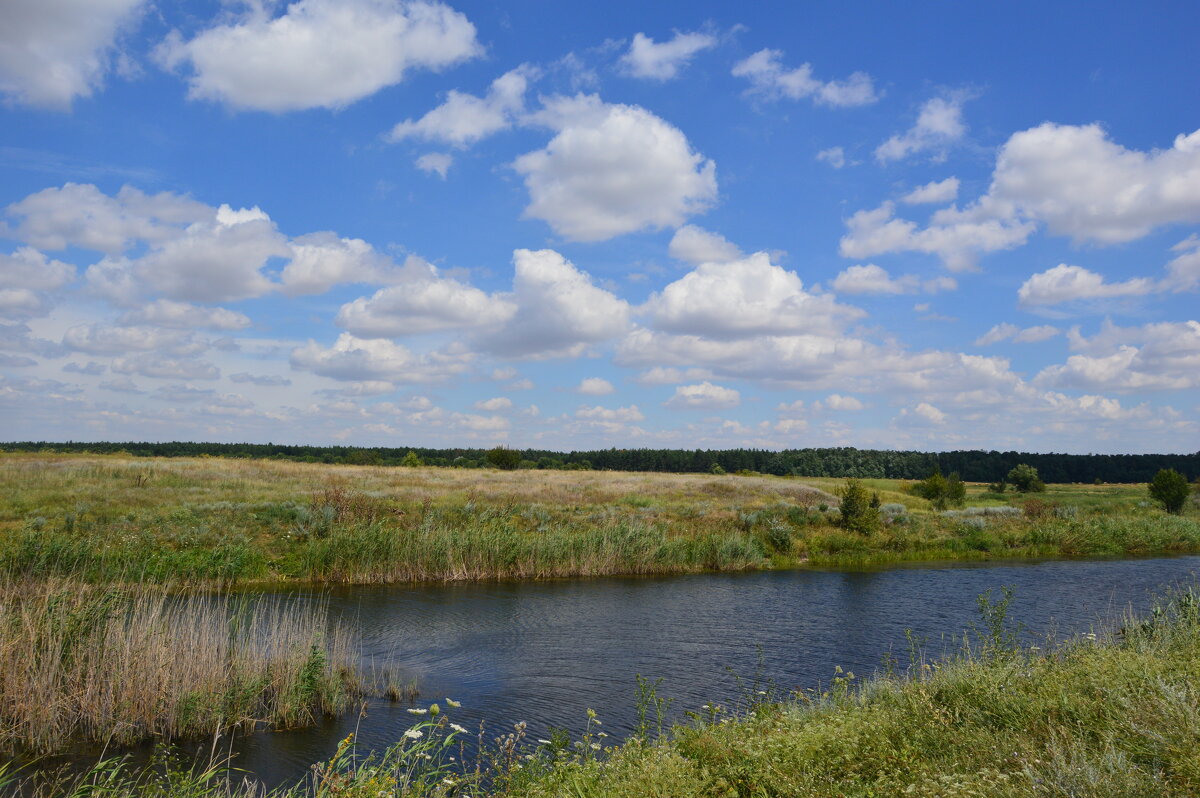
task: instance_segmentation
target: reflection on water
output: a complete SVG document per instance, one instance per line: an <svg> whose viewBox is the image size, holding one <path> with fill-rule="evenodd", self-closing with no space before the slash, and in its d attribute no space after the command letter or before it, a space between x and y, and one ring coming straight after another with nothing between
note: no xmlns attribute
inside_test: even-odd
<svg viewBox="0 0 1200 798"><path fill-rule="evenodd" d="M1036 635L1084 631L1099 620L1116 618L1128 607L1143 611L1163 587L1192 577L1200 567L1200 557L1122 561L919 566L869 571L803 571L426 586L340 588L321 594L334 612L358 627L367 661L396 663L418 684L424 703L450 697L463 703L451 718L471 728L483 719L495 735L524 720L532 737L545 737L551 725L581 731L587 708L594 708L614 737L633 728L635 675L664 679L659 693L672 699L675 714L712 702L728 702L737 694L732 673L752 678L757 668L782 689L814 687L832 675L835 664L864 676L876 669L889 651L906 661L906 630L926 639L932 654L958 646L963 630L977 619L976 596L1009 585L1016 591L1010 613ZM272 784L294 781L312 762L328 757L341 737L356 729L361 746L372 749L390 744L415 720L403 706L376 699L368 704L365 716L345 717L307 730L253 735L235 742L236 764Z"/></svg>

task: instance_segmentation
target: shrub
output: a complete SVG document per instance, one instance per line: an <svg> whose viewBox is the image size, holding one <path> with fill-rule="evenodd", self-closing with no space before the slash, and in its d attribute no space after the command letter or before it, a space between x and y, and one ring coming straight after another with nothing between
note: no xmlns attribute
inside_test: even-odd
<svg viewBox="0 0 1200 798"><path fill-rule="evenodd" d="M420 467L424 465L422 459L414 452L410 450L404 457L401 462L401 466L406 467Z"/></svg>
<svg viewBox="0 0 1200 798"><path fill-rule="evenodd" d="M485 456L485 459L489 465L502 470L515 470L520 466L522 459L520 452L501 446L488 451Z"/></svg>
<svg viewBox="0 0 1200 798"><path fill-rule="evenodd" d="M1185 477L1173 469L1160 469L1149 484L1148 489L1151 497L1160 503L1167 512L1174 514L1180 514L1190 491L1190 487Z"/></svg>
<svg viewBox="0 0 1200 798"><path fill-rule="evenodd" d="M1025 464L1018 464L1008 474L1005 480L1019 492L1024 493L1045 491L1046 487L1044 483L1039 477L1037 470L1032 466Z"/></svg>
<svg viewBox="0 0 1200 798"><path fill-rule="evenodd" d="M840 519L838 523L842 527L866 535L877 529L880 519L878 494L872 496L859 479L850 478L838 492L840 499Z"/></svg>
<svg viewBox="0 0 1200 798"><path fill-rule="evenodd" d="M965 499L965 486L957 472L951 473L949 477L943 477L940 471L936 471L924 480L913 485L910 490L915 494L930 501L936 510L945 510L949 505L960 506Z"/></svg>

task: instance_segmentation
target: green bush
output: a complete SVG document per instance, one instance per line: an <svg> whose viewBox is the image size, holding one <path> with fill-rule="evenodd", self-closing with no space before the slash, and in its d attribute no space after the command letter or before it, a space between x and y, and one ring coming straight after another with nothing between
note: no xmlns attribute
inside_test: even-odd
<svg viewBox="0 0 1200 798"><path fill-rule="evenodd" d="M840 513L839 526L866 535L878 528L880 521L878 494L872 496L859 479L847 479L845 484L838 492L840 500Z"/></svg>
<svg viewBox="0 0 1200 798"><path fill-rule="evenodd" d="M1040 478L1035 467L1025 464L1018 464L1008 474L1005 481L1013 486L1020 493L1034 492L1044 492L1046 488L1045 484Z"/></svg>
<svg viewBox="0 0 1200 798"><path fill-rule="evenodd" d="M1173 469L1163 469L1158 471L1148 486L1150 496L1161 504L1166 511L1173 514L1180 514L1190 491L1190 487L1185 477Z"/></svg>

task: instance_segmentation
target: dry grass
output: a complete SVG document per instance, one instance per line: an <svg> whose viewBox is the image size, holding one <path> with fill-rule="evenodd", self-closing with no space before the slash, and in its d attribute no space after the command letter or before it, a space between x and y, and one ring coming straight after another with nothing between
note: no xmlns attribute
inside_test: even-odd
<svg viewBox="0 0 1200 798"><path fill-rule="evenodd" d="M231 595L173 595L148 585L97 588L73 580L0 583L0 748L54 752L73 739L126 744L150 737L175 738L264 723L286 727L306 724L318 716L344 710L358 687L351 668L353 644L346 630L329 628L322 608L289 606L278 601L247 601Z"/></svg>

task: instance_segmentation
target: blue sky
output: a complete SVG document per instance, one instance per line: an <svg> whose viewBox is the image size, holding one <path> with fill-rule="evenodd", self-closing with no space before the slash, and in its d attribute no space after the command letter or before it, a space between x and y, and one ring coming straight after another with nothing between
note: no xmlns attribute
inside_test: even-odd
<svg viewBox="0 0 1200 798"><path fill-rule="evenodd" d="M143 0L14 0L0 11L0 439L195 440L544 448L805 446L1094 452L1193 451L1200 447L1200 87L1193 39L1200 15L1193 3L754 3L436 3L389 0L152 4Z"/></svg>

